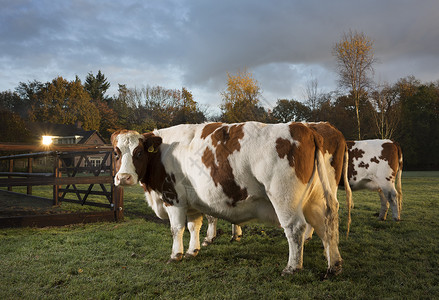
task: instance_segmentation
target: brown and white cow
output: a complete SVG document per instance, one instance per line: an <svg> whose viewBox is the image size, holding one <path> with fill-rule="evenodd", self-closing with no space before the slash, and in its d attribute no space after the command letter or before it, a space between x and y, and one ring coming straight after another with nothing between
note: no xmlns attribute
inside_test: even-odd
<svg viewBox="0 0 439 300"><path fill-rule="evenodd" d="M345 140L343 134L329 123L325 122L310 123L303 123L323 137L323 152L327 170L329 174L328 178L332 189L337 193L338 184L341 180L343 175L343 181L348 188L345 189L346 193L347 212L347 236L349 233L351 218L352 194L348 184L348 152ZM203 242L203 246L206 246L213 242L216 236L216 219L209 216L208 219L208 228L206 236ZM232 236L231 240L239 241L242 236L242 230L240 226L232 223ZM306 231L305 238L311 238L314 229L308 225ZM307 209L313 209L310 205Z"/></svg>
<svg viewBox="0 0 439 300"><path fill-rule="evenodd" d="M381 201L381 207L379 217L382 221L386 219L389 203L392 210L392 216L394 220L399 221L402 207L402 199L401 178L403 162L402 152L400 147L397 143L387 140L375 139L375 140L347 141L349 152L349 163L348 172L349 184L352 190L369 189L369 190L378 191Z"/></svg>
<svg viewBox="0 0 439 300"><path fill-rule="evenodd" d="M119 131L112 134L112 141L117 157L115 185L133 185L139 182L144 188L147 200L159 217L165 218L169 217L173 239L171 260L180 260L183 255L183 234L187 220L191 238L187 255L197 255L199 248L199 240L197 235L202 221L202 213L225 219L233 223L240 224L256 219L280 225L284 230L289 244L289 260L282 274L291 274L302 268L304 233L307 222L313 226L323 243L328 264L328 273L337 273L341 271L341 258L338 248L338 204L336 192L331 186L324 156L323 138L313 130L300 123L282 124L265 124L253 122L235 124L212 123L195 125L181 125L155 131L151 133L142 135L132 131Z"/></svg>

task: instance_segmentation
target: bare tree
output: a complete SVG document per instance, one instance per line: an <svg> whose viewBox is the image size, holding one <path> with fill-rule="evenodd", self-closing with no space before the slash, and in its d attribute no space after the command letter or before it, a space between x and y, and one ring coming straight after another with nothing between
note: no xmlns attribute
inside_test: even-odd
<svg viewBox="0 0 439 300"><path fill-rule="evenodd" d="M357 120L358 139L361 139L361 128L359 112L360 100L365 98L365 96L373 81L372 79L374 71L373 65L376 62L374 56L373 41L363 33L350 30L348 32L343 34L342 39L337 43L335 45L332 52L336 59L337 63L337 69L339 76L339 83L341 87L348 88L350 89L355 103Z"/></svg>
<svg viewBox="0 0 439 300"><path fill-rule="evenodd" d="M311 73L311 77L307 82L306 86L304 90L305 102L312 111L315 111L318 107L319 94L318 87L318 80L314 77L313 77Z"/></svg>
<svg viewBox="0 0 439 300"><path fill-rule="evenodd" d="M376 91L373 92L370 101L374 107L374 115L375 123L377 130L377 134L379 138L384 139L392 139L398 126L400 121L401 109L399 98L398 90L395 88L393 88L387 84L382 85L384 86L379 86Z"/></svg>

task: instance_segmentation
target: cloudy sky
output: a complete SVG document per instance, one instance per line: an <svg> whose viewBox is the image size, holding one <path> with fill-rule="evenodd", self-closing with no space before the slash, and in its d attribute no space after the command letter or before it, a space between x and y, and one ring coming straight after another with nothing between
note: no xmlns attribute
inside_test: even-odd
<svg viewBox="0 0 439 300"><path fill-rule="evenodd" d="M328 92L337 89L337 77L334 58L331 53L332 46L350 29L362 32L374 40L375 56L380 62L375 67L375 81L393 83L400 78L412 75L424 82L439 80L439 0L370 0L366 1L348 0L273 0L269 1L245 0L152 0L144 1L122 0L113 1L71 0L0 0L0 91L13 90L21 83L36 80L45 82L60 76L73 81L76 75L84 81L88 73L102 71L111 83L110 96L116 94L118 84L125 84L129 87L160 86L179 89L184 86L193 93L195 100L214 109L221 103L220 92L225 89L227 72L234 74L246 68L259 83L266 107L274 106L277 99L283 98L300 100L304 98L304 89L311 79L317 79L320 92Z"/></svg>

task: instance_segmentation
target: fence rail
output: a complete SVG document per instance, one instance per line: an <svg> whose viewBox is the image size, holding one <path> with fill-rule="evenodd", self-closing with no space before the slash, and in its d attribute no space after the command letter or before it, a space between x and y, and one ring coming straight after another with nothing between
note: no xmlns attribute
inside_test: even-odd
<svg viewBox="0 0 439 300"><path fill-rule="evenodd" d="M7 187L9 192L13 191L13 187L26 186L28 195L32 195L32 186L48 185L53 187L52 200L54 205L58 205L63 202L71 202L86 205L109 208L110 211L77 214L73 213L65 214L64 223L69 224L68 222L75 223L79 220L87 221L112 220L118 221L123 219L123 189L114 186L113 181L114 174L112 148L111 146L52 146L48 149L42 149L42 146L28 145L0 144L0 152L34 151L33 153L15 154L0 157L0 161L9 161L8 172L0 172L0 187ZM59 223L62 217L51 215L38 217L32 216L33 221L25 220L21 217L9 217L13 219L5 222L4 218L0 218L0 227L16 226L18 224L27 224L53 216L54 226ZM52 172L33 172L34 160L48 158L52 163ZM14 161L27 159L27 172L14 172ZM106 197L107 203L95 202L88 200L90 195ZM102 157L100 165L93 165L89 156ZM100 187L101 191L92 190L94 186ZM50 220L40 223L50 226ZM80 187L76 185L88 185L88 188ZM73 199L69 199L66 195L74 195ZM84 171L91 175L83 175ZM104 185L110 185L109 189Z"/></svg>

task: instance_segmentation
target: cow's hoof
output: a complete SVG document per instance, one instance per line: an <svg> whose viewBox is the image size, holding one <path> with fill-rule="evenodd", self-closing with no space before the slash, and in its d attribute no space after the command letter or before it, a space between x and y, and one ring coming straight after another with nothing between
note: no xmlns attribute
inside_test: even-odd
<svg viewBox="0 0 439 300"><path fill-rule="evenodd" d="M215 238L210 239L212 240L205 239L202 244L203 247L207 247L208 246L214 242Z"/></svg>
<svg viewBox="0 0 439 300"><path fill-rule="evenodd" d="M237 235L239 236L231 236L230 242L235 242L233 241L239 242L241 241L242 235Z"/></svg>
<svg viewBox="0 0 439 300"><path fill-rule="evenodd" d="M185 259L189 259L193 258L197 256L199 252L199 249L195 249L192 253L186 252L188 253L185 253L184 257Z"/></svg>
<svg viewBox="0 0 439 300"><path fill-rule="evenodd" d="M296 273L302 269L300 268L293 268L292 266L288 266L282 271L281 276L290 276L294 274L295 273Z"/></svg>
<svg viewBox="0 0 439 300"><path fill-rule="evenodd" d="M322 280L326 280L332 277L337 276L342 273L342 261L338 261L334 266L329 267L326 273L322 278Z"/></svg>
<svg viewBox="0 0 439 300"><path fill-rule="evenodd" d="M183 254L182 253L178 253L174 256L176 257L171 257L167 262L168 264L181 261L183 257Z"/></svg>

